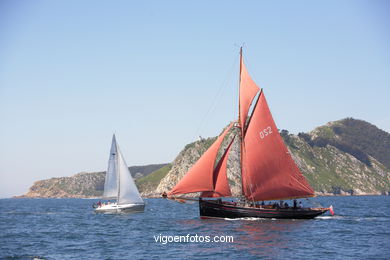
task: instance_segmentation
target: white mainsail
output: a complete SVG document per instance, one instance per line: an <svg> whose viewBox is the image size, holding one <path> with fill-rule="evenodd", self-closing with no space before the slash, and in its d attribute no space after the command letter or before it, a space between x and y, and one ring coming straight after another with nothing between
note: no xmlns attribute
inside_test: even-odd
<svg viewBox="0 0 390 260"><path fill-rule="evenodd" d="M117 186L118 182L117 173L117 166L116 168L117 162L116 163L117 157L117 145L115 135L113 135L111 148L110 150L110 154L109 158L108 167L106 174L104 188L104 192L103 196L106 197L117 197L118 193Z"/></svg>
<svg viewBox="0 0 390 260"><path fill-rule="evenodd" d="M117 200L118 205L122 204L133 203L144 203L135 184L127 165L118 146L117 145L118 158L117 156L118 162L119 183L118 188L119 186L118 202Z"/></svg>

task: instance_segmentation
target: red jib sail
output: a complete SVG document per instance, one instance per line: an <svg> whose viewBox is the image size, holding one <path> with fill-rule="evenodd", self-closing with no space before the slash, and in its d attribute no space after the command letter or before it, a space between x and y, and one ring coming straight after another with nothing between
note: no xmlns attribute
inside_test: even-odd
<svg viewBox="0 0 390 260"><path fill-rule="evenodd" d="M244 136L245 130L245 126L247 118L248 113L252 102L254 98L259 91L260 90L258 86L256 84L251 78L243 62L242 55L242 51L241 49L240 68L240 79L239 102L239 122L241 129L242 137Z"/></svg>
<svg viewBox="0 0 390 260"><path fill-rule="evenodd" d="M219 148L224 138L233 125L233 122L217 139L210 147L192 167L168 194L169 195L190 193L197 192L210 191L214 191L214 183L213 178L214 174L214 168L215 162Z"/></svg>
<svg viewBox="0 0 390 260"><path fill-rule="evenodd" d="M248 126L246 134L244 138L242 162L242 169L243 187L244 195L249 199L258 201L263 200L284 199L298 197L304 197L313 196L314 192L300 171L291 157L280 135L273 119L265 98L264 93L262 92L252 114L252 117Z"/></svg>
<svg viewBox="0 0 390 260"><path fill-rule="evenodd" d="M227 167L228 155L230 152L232 144L234 140L234 138L233 138L222 156L214 170L213 180L214 182L214 190L212 193L211 191L203 192L202 193L200 197L227 197L231 196L231 192L228 181L227 174Z"/></svg>

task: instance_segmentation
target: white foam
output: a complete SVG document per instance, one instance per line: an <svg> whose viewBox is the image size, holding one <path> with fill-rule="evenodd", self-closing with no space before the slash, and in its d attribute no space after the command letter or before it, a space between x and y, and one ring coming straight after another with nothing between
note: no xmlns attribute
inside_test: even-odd
<svg viewBox="0 0 390 260"><path fill-rule="evenodd" d="M318 219L322 219L326 220L331 219L340 219L343 217L341 216L319 216L315 218Z"/></svg>
<svg viewBox="0 0 390 260"><path fill-rule="evenodd" d="M262 218L250 217L244 217L242 218L233 218L235 219L229 218L224 218L225 220L234 221L242 220L251 221L267 220L266 218ZM274 220L276 219L271 219Z"/></svg>

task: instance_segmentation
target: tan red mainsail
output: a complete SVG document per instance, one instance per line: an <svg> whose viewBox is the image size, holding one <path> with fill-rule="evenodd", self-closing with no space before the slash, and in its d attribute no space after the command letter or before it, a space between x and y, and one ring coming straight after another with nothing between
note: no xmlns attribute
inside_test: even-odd
<svg viewBox="0 0 390 260"><path fill-rule="evenodd" d="M313 196L314 192L296 165L288 151L280 135L273 119L263 92L262 91L253 112L244 139L242 162L242 178L244 195L251 200L271 200Z"/></svg>
<svg viewBox="0 0 390 260"><path fill-rule="evenodd" d="M260 89L252 79L249 74L247 70L243 61L242 55L242 51L241 49L240 62L240 77L239 100L239 120L240 128L242 129L241 133L243 138L245 130L245 126L247 119L249 110L253 100L256 95Z"/></svg>
<svg viewBox="0 0 390 260"><path fill-rule="evenodd" d="M214 169L215 163L219 148L224 138L233 125L232 122L210 147L192 167L181 180L168 194L169 195L182 194L189 193L210 191L211 192L215 191L214 173ZM225 176L226 174L226 166L225 168Z"/></svg>

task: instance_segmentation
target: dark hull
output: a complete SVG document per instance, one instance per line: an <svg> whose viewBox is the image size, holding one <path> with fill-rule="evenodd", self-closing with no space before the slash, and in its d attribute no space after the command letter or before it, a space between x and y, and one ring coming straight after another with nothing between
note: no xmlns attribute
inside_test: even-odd
<svg viewBox="0 0 390 260"><path fill-rule="evenodd" d="M205 219L210 218L248 218L246 217L255 218L266 218L289 219L311 219L324 213L329 210L326 208L282 208L278 209L274 208L261 208L238 206L233 204L223 203L213 200L199 200L200 217Z"/></svg>

